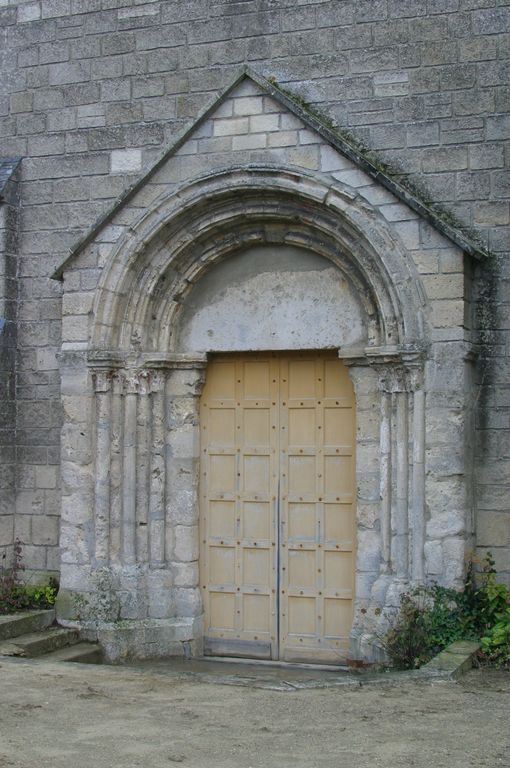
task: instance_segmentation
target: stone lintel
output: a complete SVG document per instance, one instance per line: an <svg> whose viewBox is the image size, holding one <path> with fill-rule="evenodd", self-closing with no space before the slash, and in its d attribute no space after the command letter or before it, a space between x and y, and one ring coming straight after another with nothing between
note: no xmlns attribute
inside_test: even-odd
<svg viewBox="0 0 510 768"><path fill-rule="evenodd" d="M126 357L123 353L118 351L96 350L89 350L87 354L87 366L96 370L110 370L124 367L126 362Z"/></svg>
<svg viewBox="0 0 510 768"><path fill-rule="evenodd" d="M204 353L170 353L158 355L150 353L142 355L144 360L143 365L150 368L169 369L169 370L180 369L204 369L207 365L208 354Z"/></svg>

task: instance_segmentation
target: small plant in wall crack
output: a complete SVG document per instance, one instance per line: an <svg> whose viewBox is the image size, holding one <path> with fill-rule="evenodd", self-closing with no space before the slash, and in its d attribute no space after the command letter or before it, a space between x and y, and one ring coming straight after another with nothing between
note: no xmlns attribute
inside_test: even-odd
<svg viewBox="0 0 510 768"><path fill-rule="evenodd" d="M14 544L12 565L8 567L5 565L6 555L4 552L2 565L0 567L0 614L7 614L25 607L21 590L21 580L20 575L24 569L22 562L22 549L20 540L16 540Z"/></svg>

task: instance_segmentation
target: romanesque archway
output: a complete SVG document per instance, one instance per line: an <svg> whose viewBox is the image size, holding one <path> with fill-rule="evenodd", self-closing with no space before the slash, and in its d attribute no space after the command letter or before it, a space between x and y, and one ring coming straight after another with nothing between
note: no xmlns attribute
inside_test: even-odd
<svg viewBox="0 0 510 768"><path fill-rule="evenodd" d="M285 168L245 167L205 176L168 197L161 195L117 245L103 269L94 304L88 358L95 389L95 431L93 555L83 569L92 593L108 595L100 622L110 657L118 657L122 643L140 648L140 632L152 627L158 654L171 652L180 642L193 642L194 652L200 652L202 605L198 583L198 512L197 491L199 400L208 354L215 351L333 348L348 367L356 391L358 520L357 524L356 608L352 639L353 652L367 654L362 636L389 593L423 577L424 512L424 399L423 380L425 309L418 278L402 244L381 216L367 203L325 178ZM325 336L306 334L306 323L292 341L274 334L254 338L221 328L224 311L207 316L207 332L192 332L190 322L207 306L209 286L229 281L229 265L258 262L252 253L266 253L284 282L300 272L299 260L309 260L300 289L320 301L320 273L329 270L338 293L329 295L329 302L344 303L348 311L333 313L333 325L324 322ZM250 321L263 327L264 301L251 302ZM123 618L125 642L111 622ZM97 598L89 614L98 628ZM262 270L255 268L252 277L259 279Z"/></svg>

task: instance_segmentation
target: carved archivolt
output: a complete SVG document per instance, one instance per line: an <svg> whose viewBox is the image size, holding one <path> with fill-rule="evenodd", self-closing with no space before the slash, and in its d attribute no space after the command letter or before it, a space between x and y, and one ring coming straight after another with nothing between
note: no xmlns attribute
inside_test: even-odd
<svg viewBox="0 0 510 768"><path fill-rule="evenodd" d="M268 243L293 245L310 250L331 261L352 285L364 308L369 346L413 346L421 343L424 331L424 308L418 287L419 279L399 239L381 215L365 200L343 189L328 177L284 169L247 167L204 177L169 197L158 198L136 227L121 239L103 272L95 301L91 349L119 349L132 352L175 351L175 330L181 310L192 287L213 266L245 246Z"/></svg>

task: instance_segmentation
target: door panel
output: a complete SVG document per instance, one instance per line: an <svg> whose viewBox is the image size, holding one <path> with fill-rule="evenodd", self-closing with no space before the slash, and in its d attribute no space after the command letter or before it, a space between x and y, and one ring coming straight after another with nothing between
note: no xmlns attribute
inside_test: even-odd
<svg viewBox="0 0 510 768"><path fill-rule="evenodd" d="M205 652L291 660L334 662L346 657L352 620L354 573L354 396L347 370L333 353L264 354L217 357L210 363L201 404L202 459L201 474L201 580L205 614Z"/></svg>
<svg viewBox="0 0 510 768"><path fill-rule="evenodd" d="M201 466L201 578L206 621L205 653L266 658L277 657L277 637L275 628L277 563L276 542L274 536L278 478L276 469L275 432L271 427L277 417L276 399L277 383L273 370L278 363L270 356L252 356L241 358L217 358L208 367L207 380L201 402L202 461Z"/></svg>

